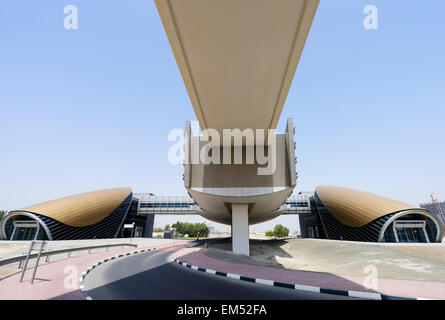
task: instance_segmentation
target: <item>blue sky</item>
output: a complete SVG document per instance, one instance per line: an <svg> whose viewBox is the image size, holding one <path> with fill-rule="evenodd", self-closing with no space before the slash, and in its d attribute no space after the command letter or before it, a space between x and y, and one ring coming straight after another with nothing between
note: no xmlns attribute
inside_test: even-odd
<svg viewBox="0 0 445 320"><path fill-rule="evenodd" d="M124 0L66 1L42 0L37 1L3 0L0 7L0 209L10 210L71 194L110 187L131 186L135 192L152 192L158 194L185 194L182 182L182 165L174 166L168 162L167 154L172 143L166 140L171 129L183 127L185 120L196 120L193 110L153 1ZM278 126L278 131L284 131L286 117L293 117L295 121L299 178L296 190L313 190L319 183L346 186L376 193L414 204L428 201L430 191L445 201L445 25L443 21L445 2L436 0L426 2L394 0L390 1L322 0L317 13ZM363 29L364 8L369 3L379 8L379 30ZM77 6L79 13L79 30L65 30L63 7L70 4ZM299 227L295 216L281 218L253 227L253 231L263 231L282 221L294 230ZM156 219L158 226L179 219L172 217Z"/></svg>

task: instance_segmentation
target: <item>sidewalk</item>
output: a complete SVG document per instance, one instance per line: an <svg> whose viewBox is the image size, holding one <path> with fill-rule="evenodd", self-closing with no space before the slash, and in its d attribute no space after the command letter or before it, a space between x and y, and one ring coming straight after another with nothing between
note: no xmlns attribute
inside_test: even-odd
<svg viewBox="0 0 445 320"><path fill-rule="evenodd" d="M137 248L132 248L87 255L69 259L54 262L39 266L33 285L30 281L33 269L28 269L25 274L23 282L19 282L21 273L17 273L4 278L0 282L0 300L86 300L79 287L79 278L84 270L98 261L120 254L143 249L155 248L163 250L171 248L176 248L173 243L162 246L149 246Z"/></svg>
<svg viewBox="0 0 445 320"><path fill-rule="evenodd" d="M48 241L44 251L64 250L64 249L88 247L93 246L121 244L132 244L142 248L143 247L159 247L175 243L179 240L170 239L136 238L116 238L118 239L72 240ZM23 256L27 254L29 247L31 241L6 241L0 241L0 263L12 257ZM119 250L119 247L106 247L102 248L97 248L89 252L89 249L71 252L70 257L74 258L93 253L101 253L109 251ZM0 280L8 276L17 272L19 268L19 262L0 265ZM51 263L67 259L68 252L58 254L51 254L50 259ZM29 268L35 265L36 259L34 258L29 261L28 266ZM40 260L39 267L48 263L45 258Z"/></svg>
<svg viewBox="0 0 445 320"><path fill-rule="evenodd" d="M387 295L417 298L436 299L445 299L445 283L420 281L386 279L378 278L378 290L369 290L364 287L365 277L359 277L341 276L333 274L318 272L279 269L242 264L239 264L211 258L203 254L207 249L199 248L184 248L173 255L180 260L199 267L255 278L295 284L327 288L339 290L379 293Z"/></svg>

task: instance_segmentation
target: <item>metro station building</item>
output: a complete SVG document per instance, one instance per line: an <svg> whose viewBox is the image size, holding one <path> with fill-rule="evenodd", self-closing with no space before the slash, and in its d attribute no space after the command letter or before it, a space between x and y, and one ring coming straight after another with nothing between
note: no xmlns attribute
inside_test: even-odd
<svg viewBox="0 0 445 320"><path fill-rule="evenodd" d="M46 202L10 212L6 215L1 226L2 238L10 240L61 240L130 237L123 225L136 223L131 235L138 237L152 237L155 215L200 215L212 221L224 223L223 221L207 216L190 196L157 196L146 193L134 194L130 188L118 188L85 193ZM438 217L425 209L416 207L369 193L345 188L329 186L317 186L316 191L296 194L289 197L275 214L295 215L295 219L299 219L302 238L315 238L350 241L377 242L442 242L442 225ZM230 220L225 223L230 225Z"/></svg>
<svg viewBox="0 0 445 320"><path fill-rule="evenodd" d="M300 225L303 237L342 240L372 242L418 242L422 243L435 242L441 242L443 236L441 223L437 216L425 209L369 193L346 188L327 186L318 186L311 199L311 213L300 217Z"/></svg>

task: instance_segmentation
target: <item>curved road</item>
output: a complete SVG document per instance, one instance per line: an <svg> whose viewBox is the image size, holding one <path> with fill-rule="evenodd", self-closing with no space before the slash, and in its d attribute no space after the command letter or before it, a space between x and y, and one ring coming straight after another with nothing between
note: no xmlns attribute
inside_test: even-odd
<svg viewBox="0 0 445 320"><path fill-rule="evenodd" d="M147 299L162 300L221 300L241 300L245 299L252 300L261 299L265 300L314 299L352 299L348 297L301 291L275 287L218 276L186 268L168 260L168 257L174 252L164 250L148 252L121 258L103 264L93 270L86 278L84 284L89 295L94 299L122 299L143 300Z"/></svg>

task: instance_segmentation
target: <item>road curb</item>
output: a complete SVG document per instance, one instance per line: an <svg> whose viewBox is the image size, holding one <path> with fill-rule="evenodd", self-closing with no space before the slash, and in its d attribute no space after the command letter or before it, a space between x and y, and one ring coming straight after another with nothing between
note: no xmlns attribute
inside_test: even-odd
<svg viewBox="0 0 445 320"><path fill-rule="evenodd" d="M170 245L162 247L156 248L156 247L138 250L125 253L122 253L99 261L92 265L82 272L81 276L79 278L79 288L84 296L86 300L93 300L93 299L88 293L86 289L85 291L84 281L87 275L93 270L99 266L107 262L111 261L124 257L128 257L128 256L147 252L172 247L186 246L188 244L178 244L174 245Z"/></svg>
<svg viewBox="0 0 445 320"><path fill-rule="evenodd" d="M428 300L430 299L394 296L378 293L374 293L357 291L326 288L297 284L280 282L250 277L204 268L189 264L176 258L173 261L184 267L197 271L204 272L216 275L235 279L243 281L253 282L266 285L291 289L305 291L338 295L360 298L375 300Z"/></svg>

